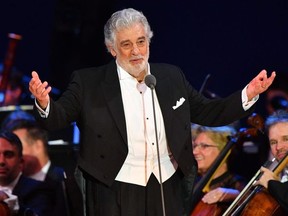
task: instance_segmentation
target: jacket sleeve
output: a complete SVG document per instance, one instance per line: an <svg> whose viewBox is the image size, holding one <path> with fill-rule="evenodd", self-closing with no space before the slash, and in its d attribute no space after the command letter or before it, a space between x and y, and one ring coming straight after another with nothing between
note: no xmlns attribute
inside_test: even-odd
<svg viewBox="0 0 288 216"><path fill-rule="evenodd" d="M288 213L288 182L283 183L278 181L272 180L271 179L268 183L268 190L273 197L277 200L282 208Z"/></svg>

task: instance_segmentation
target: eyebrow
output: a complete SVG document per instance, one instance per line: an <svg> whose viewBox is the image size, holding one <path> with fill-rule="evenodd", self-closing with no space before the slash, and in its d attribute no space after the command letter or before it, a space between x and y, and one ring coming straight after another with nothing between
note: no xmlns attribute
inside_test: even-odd
<svg viewBox="0 0 288 216"><path fill-rule="evenodd" d="M119 43L122 44L127 42L131 42L132 44L131 40L127 39L128 40L124 40ZM138 38L137 39L136 41L144 39L146 39L146 37L144 36L142 36Z"/></svg>
<svg viewBox="0 0 288 216"><path fill-rule="evenodd" d="M5 150L1 152L0 151L0 155L1 153L5 155L5 154L10 153L16 154L16 152L12 150Z"/></svg>

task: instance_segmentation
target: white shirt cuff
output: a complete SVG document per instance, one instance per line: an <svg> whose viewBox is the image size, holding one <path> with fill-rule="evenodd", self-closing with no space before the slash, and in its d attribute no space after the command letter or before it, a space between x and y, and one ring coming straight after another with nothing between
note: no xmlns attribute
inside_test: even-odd
<svg viewBox="0 0 288 216"><path fill-rule="evenodd" d="M49 113L50 109L50 101L48 104L47 108L44 110L39 106L35 98L35 104L39 113L42 118L48 118Z"/></svg>
<svg viewBox="0 0 288 216"><path fill-rule="evenodd" d="M253 106L258 99L259 99L259 95L255 96L251 101L248 101L247 90L248 84L242 91L241 97L242 99L242 106L245 111L246 111Z"/></svg>

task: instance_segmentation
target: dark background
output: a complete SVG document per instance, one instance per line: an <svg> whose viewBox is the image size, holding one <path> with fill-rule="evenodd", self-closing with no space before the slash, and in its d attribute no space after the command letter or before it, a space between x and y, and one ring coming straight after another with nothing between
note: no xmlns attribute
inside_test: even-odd
<svg viewBox="0 0 288 216"><path fill-rule="evenodd" d="M188 79L196 89L200 88L207 74L211 75L207 88L221 97L226 96L236 90L241 89L262 69L267 69L269 73L274 70L278 72L287 73L288 27L288 0L273 1L269 0L220 0L216 1L208 0L147 0L143 1L135 0L27 0L1 0L0 27L0 59L4 59L8 42L7 33L12 32L20 34L24 37L19 43L16 56L15 67L29 77L32 70L37 70L42 79L47 81L55 88L61 91L65 89L72 71L79 68L101 65L106 63L112 59L104 47L103 26L112 13L117 10L130 7L140 10L146 15L154 33L152 40L150 61L176 64L182 68ZM262 96L257 104L256 111L265 116L265 110Z"/></svg>
<svg viewBox="0 0 288 216"><path fill-rule="evenodd" d="M18 44L15 66L29 77L32 70L37 70L40 74L41 78L47 80L52 86L61 90L65 89L72 71L79 68L100 65L112 60L104 47L103 26L113 11L127 7L133 7L144 12L148 19L154 32L151 45L151 62L164 62L179 65L196 89L200 88L207 74L212 74L207 88L222 97L238 89L242 89L261 69L287 73L288 23L288 2L284 0L273 1L269 0L243 0L227 1L197 0L184 1L162 0L156 1L108 0L104 1L98 0L25 0L2 0L1 4L0 49L0 59L4 58L7 47L7 33L12 32L22 34L23 40ZM258 112L262 112L262 107L257 105Z"/></svg>

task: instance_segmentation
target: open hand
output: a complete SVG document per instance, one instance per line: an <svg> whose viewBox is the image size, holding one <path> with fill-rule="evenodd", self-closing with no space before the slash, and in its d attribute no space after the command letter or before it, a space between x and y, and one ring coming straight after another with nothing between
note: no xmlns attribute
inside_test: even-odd
<svg viewBox="0 0 288 216"><path fill-rule="evenodd" d="M44 109L48 106L49 100L49 93L50 93L52 88L49 86L47 81L42 82L39 77L37 73L38 72L33 71L32 73L32 77L29 83L29 89L30 91L36 99L41 108Z"/></svg>
<svg viewBox="0 0 288 216"><path fill-rule="evenodd" d="M247 89L247 93L248 99L249 101L253 99L256 96L267 90L270 85L271 85L273 81L276 76L276 72L274 70L269 78L268 76L267 78L267 72L266 70L262 70L248 85Z"/></svg>

